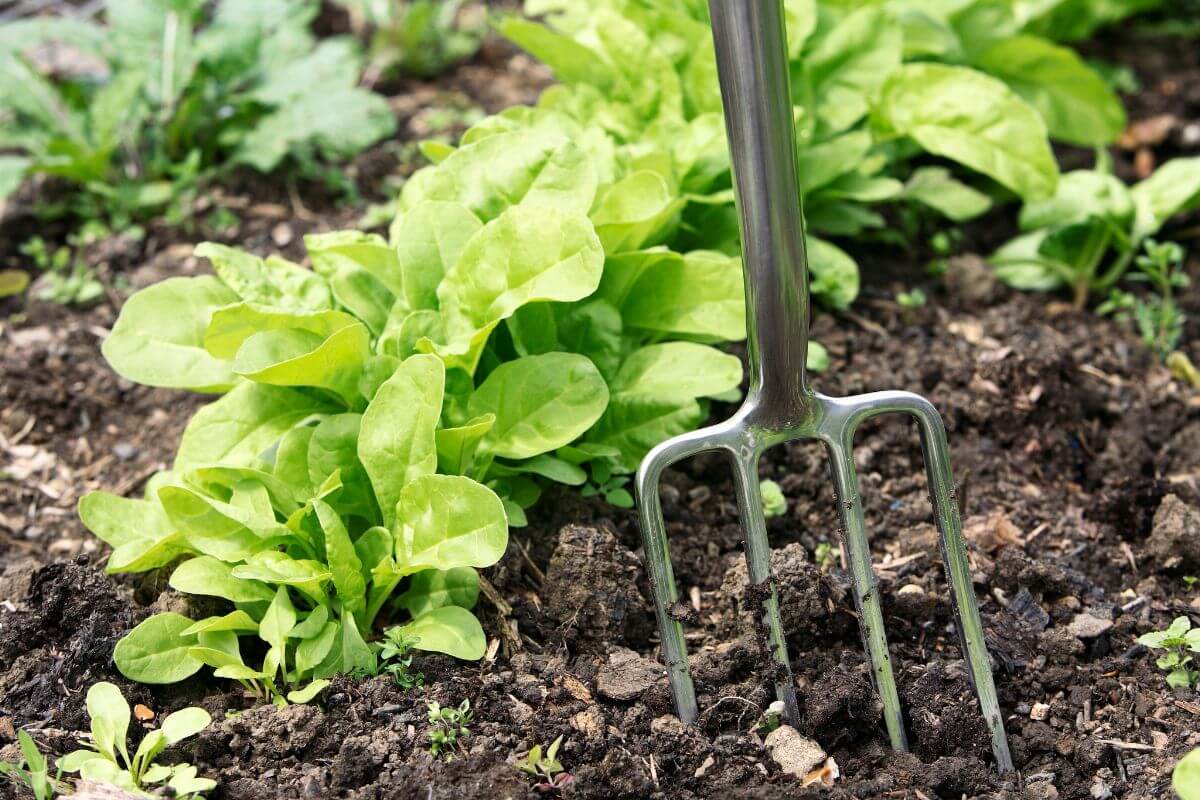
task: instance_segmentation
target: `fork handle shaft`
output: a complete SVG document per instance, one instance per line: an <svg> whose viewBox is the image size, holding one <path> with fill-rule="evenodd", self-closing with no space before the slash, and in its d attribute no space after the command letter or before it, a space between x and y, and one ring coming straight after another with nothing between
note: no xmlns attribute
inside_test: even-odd
<svg viewBox="0 0 1200 800"><path fill-rule="evenodd" d="M746 295L748 346L751 375L749 402L771 419L795 424L812 408L805 372L809 318L807 263L788 69L788 58L781 0L709 0L718 74L723 101L741 235Z"/></svg>

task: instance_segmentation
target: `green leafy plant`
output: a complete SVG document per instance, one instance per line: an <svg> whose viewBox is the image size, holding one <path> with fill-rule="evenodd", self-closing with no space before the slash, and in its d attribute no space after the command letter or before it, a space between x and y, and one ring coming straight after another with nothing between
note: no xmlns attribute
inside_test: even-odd
<svg viewBox="0 0 1200 800"><path fill-rule="evenodd" d="M573 781L573 776L566 772L556 756L563 738L560 734L546 749L544 755L541 745L534 745L523 758L516 763L516 768L538 780L533 789L542 792L558 791Z"/></svg>
<svg viewBox="0 0 1200 800"><path fill-rule="evenodd" d="M465 700L457 706L443 707L436 701L429 702L427 706L428 718L431 727L427 734L430 741L429 752L435 758L441 755L450 756L454 750L461 747L461 740L470 736L469 726L473 718L469 700Z"/></svg>
<svg viewBox="0 0 1200 800"><path fill-rule="evenodd" d="M31 260L33 267L42 272L40 280L42 285L35 295L40 299L62 305L85 305L103 296L104 288L92 271L77 253L73 253L71 247L59 247L51 251L45 241L37 235L21 245L19 251ZM80 243L72 237L72 247Z"/></svg>
<svg viewBox="0 0 1200 800"><path fill-rule="evenodd" d="M919 288L915 288L911 290L896 293L896 303L903 309L908 310L912 310L924 307L927 303L927 297L923 290Z"/></svg>
<svg viewBox="0 0 1200 800"><path fill-rule="evenodd" d="M1139 643L1153 650L1161 650L1166 652L1155 661L1159 668L1168 671L1167 684L1172 687L1190 687L1200 681L1200 672L1193 668L1193 658L1191 653L1200 652L1200 628L1193 629L1187 616L1179 616L1165 631L1157 631L1145 634L1138 638Z"/></svg>
<svg viewBox="0 0 1200 800"><path fill-rule="evenodd" d="M394 72L426 78L436 76L461 61L471 57L480 48L487 30L484 8L463 8L462 0L339 0L349 10L357 27L371 26L375 29L371 39L372 71L383 74Z"/></svg>
<svg viewBox="0 0 1200 800"><path fill-rule="evenodd" d="M1173 788L1180 800L1200 800L1200 749L1194 749L1176 764L1172 774L1172 782Z"/></svg>
<svg viewBox="0 0 1200 800"><path fill-rule="evenodd" d="M761 735L765 735L777 729L781 726L783 720L784 708L782 701L773 701L763 713L754 726L754 730Z"/></svg>
<svg viewBox="0 0 1200 800"><path fill-rule="evenodd" d="M1147 299L1118 289L1112 289L1108 300L1097 308L1098 314L1113 314L1118 320L1135 325L1144 342L1164 360L1174 350L1182 336L1185 315L1174 299L1174 289L1188 286L1189 278L1182 270L1184 250L1174 242L1160 243L1148 238L1143 244L1144 254L1135 259L1136 269L1125 276L1125 280L1149 283L1156 292Z"/></svg>
<svg viewBox="0 0 1200 800"><path fill-rule="evenodd" d="M764 516L770 518L781 516L787 512L787 501L778 483L772 480L766 479L759 482Z"/></svg>
<svg viewBox="0 0 1200 800"><path fill-rule="evenodd" d="M105 681L90 686L86 702L91 724L91 734L81 742L86 746L58 759L59 770L71 773L79 773L81 777L105 782L142 796L152 796L146 787L161 783L177 797L194 798L217 787L214 780L198 777L196 768L184 763L164 765L154 763L155 758L166 748L198 733L207 727L211 721L210 714L198 707L189 707L173 713L164 718L160 727L146 734L130 759L126 739L131 716L129 705L116 686Z"/></svg>
<svg viewBox="0 0 1200 800"><path fill-rule="evenodd" d="M1069 287L1077 307L1084 308L1092 292L1108 293L1125 276L1146 241L1157 234L1171 218L1200 206L1200 158L1179 158L1164 163L1151 176L1129 188L1112 175L1100 170L1080 170L1064 175L1053 198L1025 204L1020 216L1022 234L999 249L991 258L1001 280L1018 289L1048 291Z"/></svg>
<svg viewBox="0 0 1200 800"><path fill-rule="evenodd" d="M19 730L17 736L23 759L16 763L0 762L0 775L5 776L17 784L30 789L36 800L49 800L57 795L62 771L61 767L54 778L50 777L47 759L40 751L32 738L26 730Z"/></svg>
<svg viewBox="0 0 1200 800"><path fill-rule="evenodd" d="M827 542L820 542L815 549L814 554L814 562L822 573L837 566L837 552L833 546Z"/></svg>
<svg viewBox="0 0 1200 800"><path fill-rule="evenodd" d="M398 626L385 631L383 640L373 645L377 651L381 671L391 675L397 685L406 690L424 685L424 674L412 670L413 649L418 640L409 636Z"/></svg>
<svg viewBox="0 0 1200 800"><path fill-rule="evenodd" d="M71 18L33 18L0 25L0 148L11 153L0 157L0 200L30 175L50 175L73 188L59 203L42 203L41 213L105 220L118 229L167 207L172 216L187 214L187 200L202 182L238 165L269 173L285 161L312 172L319 160L343 160L392 132L395 121L384 99L356 86L364 63L352 38L316 40L307 28L320 7L316 0L221 0L211 11L202 0L108 0L102 26ZM82 54L94 65L79 74L41 70L33 56L47 42Z"/></svg>

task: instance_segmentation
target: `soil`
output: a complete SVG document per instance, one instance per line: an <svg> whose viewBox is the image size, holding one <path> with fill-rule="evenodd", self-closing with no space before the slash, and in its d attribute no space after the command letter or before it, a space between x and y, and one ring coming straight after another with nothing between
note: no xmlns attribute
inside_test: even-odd
<svg viewBox="0 0 1200 800"><path fill-rule="evenodd" d="M462 797L693 798L1164 798L1174 761L1200 742L1200 699L1195 690L1170 688L1137 637L1183 614L1200 623L1200 592L1182 578L1200 573L1195 521L1200 513L1200 394L1173 380L1138 340L1111 322L1047 297L1015 294L995 284L977 256L958 256L942 279L920 278L931 303L905 311L891 300L896 280L918 281L922 253L855 252L864 267L864 297L851 314L819 316L813 335L831 351L832 367L813 382L834 396L888 388L917 391L934 400L948 425L975 586L1018 775L997 776L954 634L915 430L902 420L882 419L862 427L855 455L912 754L891 753L863 657L847 579L836 556L837 513L823 452L803 443L768 452L761 473L781 483L787 512L769 521L775 570L802 713L799 733L818 742L837 767L831 785L803 787L768 754L757 726L774 697L754 612L762 587L748 587L729 468L718 458L700 456L667 473L662 492L681 601L672 611L685 624L702 715L695 728L676 720L661 667L635 514L562 490L544 499L494 569L478 610L492 647L479 665L418 655L424 688L403 691L388 678L338 679L312 706L260 707L211 677L163 688L131 684L112 667L112 644L139 620L165 607L188 612L189 600L165 589L165 574L105 576L105 548L83 531L72 510L80 495L97 487L130 495L170 460L179 429L204 399L132 385L109 372L98 351L121 293L90 309L74 312L30 300L6 301L0 379L0 758L12 758L15 728L27 728L46 749L62 754L86 724L82 693L96 680L110 680L159 715L196 703L213 713L212 727L167 752L220 782L212 798L458 798ZM1144 92L1158 91L1162 69L1200 83L1200 67L1186 41L1133 39L1111 55L1141 71ZM426 703L472 704L470 735L449 759L429 756ZM540 791L514 764L533 745L561 737L559 759L573 780L561 790ZM132 286L204 266L164 250L128 256L120 270ZM965 248L982 253L1011 232L1011 212L966 229ZM1187 125L1200 124L1197 106L1152 98L1132 105L1131 119L1168 108ZM1199 364L1200 288L1182 298L1192 318L1184 349ZM1153 155L1194 152L1173 139L1149 147ZM248 245L260 253L278 248L268 234ZM0 799L19 796L0 783Z"/></svg>

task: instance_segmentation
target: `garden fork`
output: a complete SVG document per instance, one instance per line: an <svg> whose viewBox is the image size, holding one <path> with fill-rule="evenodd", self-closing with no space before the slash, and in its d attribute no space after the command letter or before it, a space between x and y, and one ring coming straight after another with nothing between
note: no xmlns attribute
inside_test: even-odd
<svg viewBox="0 0 1200 800"><path fill-rule="evenodd" d="M931 402L910 392L884 391L843 398L827 397L810 389L805 372L809 318L806 255L781 0L710 0L713 33L740 223L745 279L750 387L742 407L728 421L662 442L644 458L637 475L640 522L670 683L678 715L686 723L694 723L699 713L682 628L669 609L678 601L659 493L662 470L678 461L705 451L721 451L730 456L745 537L749 581L764 588L763 617L774 661L776 690L789 723L798 724L799 712L773 578L757 468L762 453L771 446L800 439L819 439L828 450L843 527L842 553L851 575L862 637L893 749L908 749L859 495L852 450L855 431L864 420L893 411L916 417L959 637L1000 772L1013 770L968 564L943 421Z"/></svg>

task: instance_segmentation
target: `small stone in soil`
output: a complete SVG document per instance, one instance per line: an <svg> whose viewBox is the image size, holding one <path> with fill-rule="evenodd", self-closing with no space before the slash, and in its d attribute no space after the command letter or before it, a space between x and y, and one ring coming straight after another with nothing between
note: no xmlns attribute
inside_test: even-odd
<svg viewBox="0 0 1200 800"><path fill-rule="evenodd" d="M633 700L650 688L665 674L664 668L657 663L644 658L635 652L625 648L614 648L605 665L601 667L597 674L597 689L601 695L610 699L621 701Z"/></svg>
<svg viewBox="0 0 1200 800"><path fill-rule="evenodd" d="M1106 633L1113 628L1114 622L1110 619L1103 619L1086 612L1075 615L1075 616L1067 628L1068 632L1077 638L1086 640L1096 638Z"/></svg>
<svg viewBox="0 0 1200 800"><path fill-rule="evenodd" d="M785 773L802 778L826 759L826 754L820 744L803 736L790 726L784 724L767 735L764 744L771 756Z"/></svg>
<svg viewBox="0 0 1200 800"><path fill-rule="evenodd" d="M138 451L132 444L125 442L119 442L113 446L113 452L116 457L124 462L132 459L137 455Z"/></svg>

